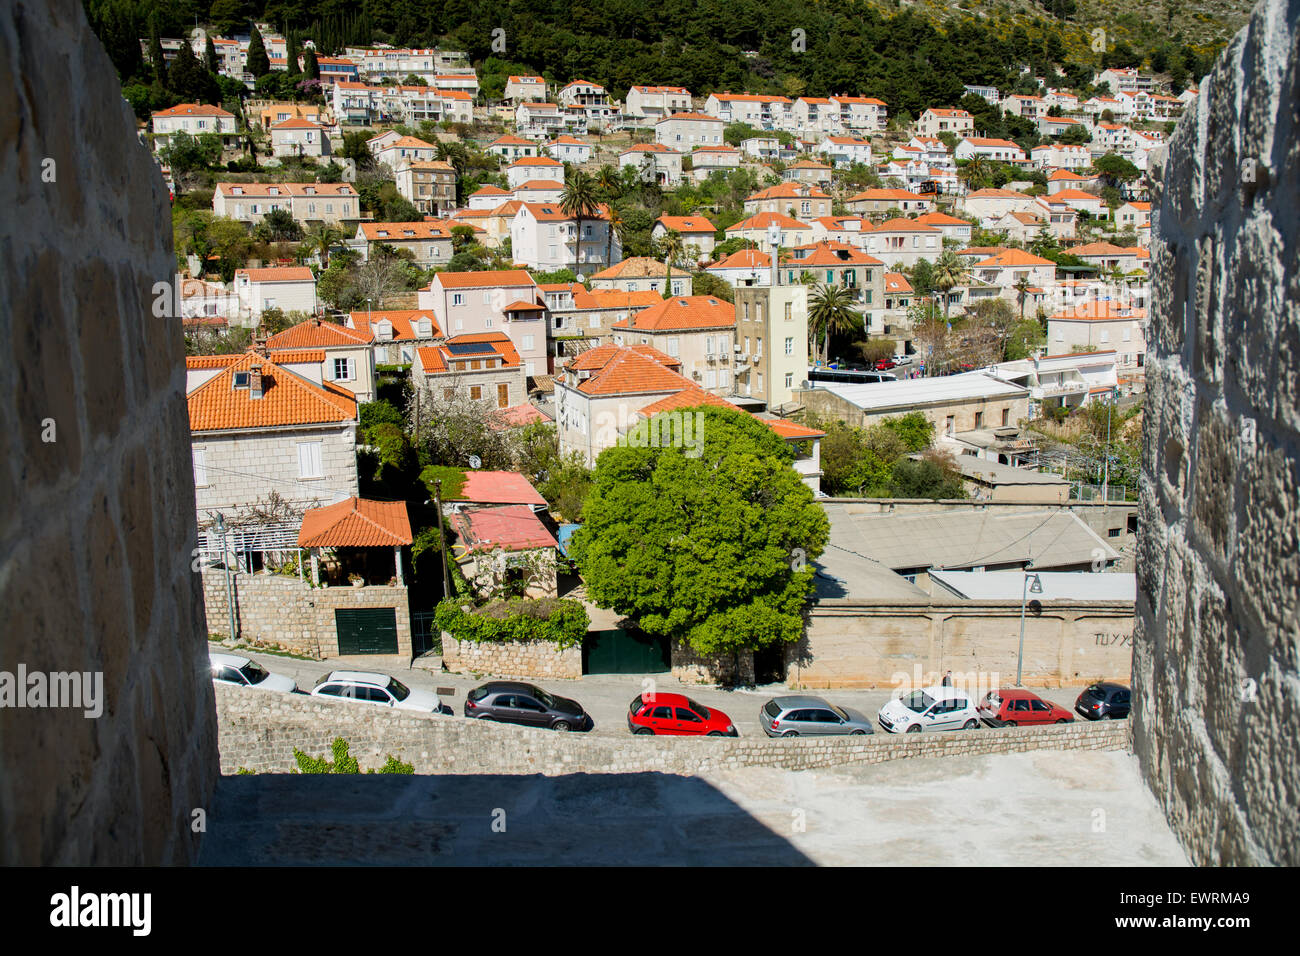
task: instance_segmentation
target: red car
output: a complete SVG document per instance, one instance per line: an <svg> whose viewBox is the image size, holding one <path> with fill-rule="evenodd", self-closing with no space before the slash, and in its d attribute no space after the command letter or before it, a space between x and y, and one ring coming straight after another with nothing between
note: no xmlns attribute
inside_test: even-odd
<svg viewBox="0 0 1300 956"><path fill-rule="evenodd" d="M1011 688L990 691L976 708L981 719L992 726L1031 726L1072 722L1074 717L1068 710L1043 699L1023 688Z"/></svg>
<svg viewBox="0 0 1300 956"><path fill-rule="evenodd" d="M639 695L631 702L627 719L629 729L635 734L727 736L739 737L738 731L729 717L719 710L711 710L683 695L667 693Z"/></svg>
<svg viewBox="0 0 1300 956"><path fill-rule="evenodd" d="M883 359L876 362L875 366L875 370L880 371L884 371L892 369L896 367L896 363L888 359Z"/></svg>

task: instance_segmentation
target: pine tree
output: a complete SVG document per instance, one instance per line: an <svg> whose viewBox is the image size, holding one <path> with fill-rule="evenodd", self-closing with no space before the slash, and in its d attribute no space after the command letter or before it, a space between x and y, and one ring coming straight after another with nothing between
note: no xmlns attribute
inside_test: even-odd
<svg viewBox="0 0 1300 956"><path fill-rule="evenodd" d="M150 26L149 56L154 83L164 89L168 88L168 80L166 63L162 48L158 25L156 17L150 17Z"/></svg>
<svg viewBox="0 0 1300 956"><path fill-rule="evenodd" d="M304 73L307 79L316 80L320 80L320 72L318 60L315 50L309 48L305 55Z"/></svg>
<svg viewBox="0 0 1300 956"><path fill-rule="evenodd" d="M219 66L212 36L209 34L206 38L204 61L204 67L210 73L215 75L219 73Z"/></svg>
<svg viewBox="0 0 1300 956"><path fill-rule="evenodd" d="M298 60L300 53L300 47L296 32L288 31L286 41L286 67L288 75L293 76L299 74L300 70Z"/></svg>
<svg viewBox="0 0 1300 956"><path fill-rule="evenodd" d="M270 73L270 64L260 31L254 26L248 50L247 69L252 76L257 79Z"/></svg>

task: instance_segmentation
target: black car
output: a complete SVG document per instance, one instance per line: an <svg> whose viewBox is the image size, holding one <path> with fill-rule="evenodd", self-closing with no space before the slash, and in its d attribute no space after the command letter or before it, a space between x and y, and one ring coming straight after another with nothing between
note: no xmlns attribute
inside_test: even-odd
<svg viewBox="0 0 1300 956"><path fill-rule="evenodd" d="M469 691L464 706L464 716L477 719L506 722L561 731L590 729L592 721L577 701L552 695L537 686L520 682L493 681Z"/></svg>
<svg viewBox="0 0 1300 956"><path fill-rule="evenodd" d="M1128 718L1130 710L1131 692L1129 688L1121 684L1109 682L1098 682L1087 687L1077 698L1074 709L1079 714L1089 720Z"/></svg>

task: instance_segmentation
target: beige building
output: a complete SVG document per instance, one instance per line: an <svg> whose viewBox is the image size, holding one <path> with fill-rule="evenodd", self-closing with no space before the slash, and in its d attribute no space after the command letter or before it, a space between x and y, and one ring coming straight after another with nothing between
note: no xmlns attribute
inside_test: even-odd
<svg viewBox="0 0 1300 956"><path fill-rule="evenodd" d="M806 222L831 215L832 198L817 185L794 182L786 182L757 191L744 200L744 211L750 216L765 213L781 214Z"/></svg>
<svg viewBox="0 0 1300 956"><path fill-rule="evenodd" d="M730 394L733 389L733 360L736 326L735 312L731 304L711 296L674 296L613 325L613 343L620 346L647 345L681 364L681 374L698 387L717 395Z"/></svg>
<svg viewBox="0 0 1300 956"><path fill-rule="evenodd" d="M346 389L354 394L359 402L373 401L375 396L374 358L371 333L349 328L338 323L313 319L294 326L268 338L266 345L272 358L283 361L281 356L306 350L318 350L324 354L318 383L329 382Z"/></svg>
<svg viewBox="0 0 1300 956"><path fill-rule="evenodd" d="M510 339L502 331L454 336L444 342L416 349L412 372L413 381L419 383L433 399L444 401L465 400L488 403L493 407L501 409L527 403L527 387L522 363Z"/></svg>
<svg viewBox="0 0 1300 956"><path fill-rule="evenodd" d="M304 227L320 223L337 226L358 221L360 217L359 197L354 187L347 183L236 183L222 182L216 184L213 196L213 211L216 216L231 218L255 225L274 209L287 210Z"/></svg>
<svg viewBox="0 0 1300 956"><path fill-rule="evenodd" d="M940 132L949 132L960 138L968 136L974 132L974 120L972 115L965 110L948 108L929 108L922 114L917 124L918 135L936 138Z"/></svg>
<svg viewBox="0 0 1300 956"><path fill-rule="evenodd" d="M690 295L691 281L690 273L674 266L670 269L664 262L648 257L634 257L622 261L591 276L590 283L593 290L615 290L627 292L655 292L662 295L671 275L670 295L679 296Z"/></svg>
<svg viewBox="0 0 1300 956"><path fill-rule="evenodd" d="M1144 367L1147 348L1145 333L1147 314L1145 309L1129 307L1114 301L1093 299L1054 313L1048 319L1048 355L1063 355L1092 350L1101 351L1114 350L1116 354L1116 371L1122 377L1132 378L1135 372Z"/></svg>
<svg viewBox="0 0 1300 956"><path fill-rule="evenodd" d="M364 222L359 225L355 241L366 243L365 252L367 260L377 247L384 246L409 250L415 257L416 264L425 269L447 265L452 255L452 244L451 225L446 222L419 221L415 222Z"/></svg>
<svg viewBox="0 0 1300 956"><path fill-rule="evenodd" d="M794 392L807 377L808 359L808 286L798 285L737 288L735 295L736 343L733 347L736 371L736 394L763 400L769 410L779 410L794 402Z"/></svg>
<svg viewBox="0 0 1300 956"><path fill-rule="evenodd" d="M412 203L423 214L436 217L445 217L456 209L456 170L449 162L435 160L413 162L394 173L398 193Z"/></svg>

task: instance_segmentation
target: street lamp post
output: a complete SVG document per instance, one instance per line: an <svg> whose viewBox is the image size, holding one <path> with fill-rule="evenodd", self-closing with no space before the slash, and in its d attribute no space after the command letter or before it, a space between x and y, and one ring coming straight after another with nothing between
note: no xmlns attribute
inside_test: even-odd
<svg viewBox="0 0 1300 956"><path fill-rule="evenodd" d="M1027 600L1027 593L1041 594L1043 590L1039 574L1029 574L1026 568L1022 596L1022 609L1021 613L1016 686L1022 686L1023 656L1025 617L1025 611Z"/></svg>

